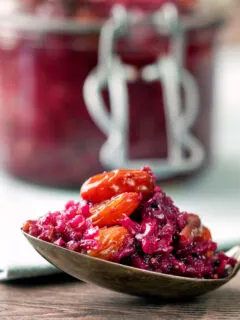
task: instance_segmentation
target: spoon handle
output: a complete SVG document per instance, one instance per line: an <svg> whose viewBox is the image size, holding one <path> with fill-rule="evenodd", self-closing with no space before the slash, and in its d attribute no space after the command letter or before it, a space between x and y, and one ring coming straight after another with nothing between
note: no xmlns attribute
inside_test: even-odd
<svg viewBox="0 0 240 320"><path fill-rule="evenodd" d="M237 245L235 246L226 252L224 253L228 256L237 260L237 262L234 272L235 275L240 269L240 245Z"/></svg>

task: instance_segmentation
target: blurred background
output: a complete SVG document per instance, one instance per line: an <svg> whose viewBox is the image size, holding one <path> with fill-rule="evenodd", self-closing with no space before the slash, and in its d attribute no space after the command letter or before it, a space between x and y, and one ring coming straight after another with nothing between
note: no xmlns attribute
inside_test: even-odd
<svg viewBox="0 0 240 320"><path fill-rule="evenodd" d="M109 0L82 1L76 0L0 0L0 206L2 222L0 249L2 260L0 267L0 279L20 277L31 269L37 274L55 271L32 250L19 231L25 219L34 219L51 210L61 209L67 200L78 199L80 185L88 177L99 172L120 167L139 167L150 165L156 174L161 185L181 209L199 214L206 225L212 230L213 237L223 249L240 242L239 224L240 186L240 89L240 2L227 0L175 0L123 1L119 2L123 7L116 9L114 19L110 18L112 7L118 2ZM11 230L11 241L6 241ZM108 20L108 28L103 28Z"/></svg>

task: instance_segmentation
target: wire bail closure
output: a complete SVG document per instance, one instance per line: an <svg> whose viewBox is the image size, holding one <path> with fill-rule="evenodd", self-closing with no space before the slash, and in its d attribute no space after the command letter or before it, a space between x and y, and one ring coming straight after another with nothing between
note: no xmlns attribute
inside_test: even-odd
<svg viewBox="0 0 240 320"><path fill-rule="evenodd" d="M99 156L101 164L107 169L124 168L137 168L149 164L158 178L167 178L177 174L190 172L201 166L205 158L205 151L201 143L190 131L197 118L199 110L199 91L197 83L189 71L184 68L185 56L185 31L182 27L177 8L171 4L165 4L160 9L149 16L147 21L157 30L167 29L170 39L170 47L169 54L158 58L155 63L143 67L141 71L141 78L147 82L160 81L163 89L164 110L166 120L168 151L168 159L129 159L129 114L128 91L127 82L132 81L131 76L134 72L134 66L123 64L120 58L114 51L114 46L118 38L124 36L132 26L144 23L143 19L132 12L128 12L123 6L116 5L113 8L111 17L106 22L101 31L99 49L98 66L90 73L85 82L83 90L86 107L92 119L102 132L107 136L107 140L101 148ZM102 89L108 89L110 100L110 113L106 108L102 96ZM182 108L181 87L184 92L185 101L184 108ZM188 157L184 156L187 151Z"/></svg>

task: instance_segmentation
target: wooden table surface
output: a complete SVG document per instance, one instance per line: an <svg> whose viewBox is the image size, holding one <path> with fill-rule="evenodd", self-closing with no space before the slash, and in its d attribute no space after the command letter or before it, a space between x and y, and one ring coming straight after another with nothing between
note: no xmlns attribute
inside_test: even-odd
<svg viewBox="0 0 240 320"><path fill-rule="evenodd" d="M240 275L223 287L213 292L201 297L186 301L170 303L159 300L160 299L134 297L114 292L78 281L64 274L55 276L38 278L4 283L0 284L0 320L30 319L53 320L62 319L66 320L75 319L93 320L118 319L140 320L157 319L168 319L172 320L179 319L196 319L200 320L221 319L233 320L240 319Z"/></svg>

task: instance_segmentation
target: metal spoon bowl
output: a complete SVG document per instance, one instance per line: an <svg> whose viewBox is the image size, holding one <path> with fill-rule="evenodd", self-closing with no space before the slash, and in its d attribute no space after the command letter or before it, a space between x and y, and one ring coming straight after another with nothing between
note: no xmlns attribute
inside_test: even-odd
<svg viewBox="0 0 240 320"><path fill-rule="evenodd" d="M63 271L78 279L112 290L132 295L141 296L156 296L167 299L174 299L198 296L216 289L229 281L236 275L240 268L240 246L236 246L226 252L227 255L235 258L238 262L231 275L225 278L216 280L200 279L182 277L158 273L139 269L95 258L68 250L33 237L23 232L25 236L36 251L52 264Z"/></svg>

